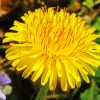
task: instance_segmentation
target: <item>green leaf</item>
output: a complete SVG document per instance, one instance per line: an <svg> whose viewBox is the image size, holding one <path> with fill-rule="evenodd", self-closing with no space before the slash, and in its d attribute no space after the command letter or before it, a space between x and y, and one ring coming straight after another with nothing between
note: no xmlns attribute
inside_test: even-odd
<svg viewBox="0 0 100 100"><path fill-rule="evenodd" d="M93 23L93 28L94 26L97 30L98 31L100 32L100 17L97 17L95 20L94 25Z"/></svg>
<svg viewBox="0 0 100 100"><path fill-rule="evenodd" d="M81 94L81 100L99 100L97 98L98 92L99 94L98 90L99 90L94 80L93 79L90 87L90 88L86 90L86 91Z"/></svg>
<svg viewBox="0 0 100 100"><path fill-rule="evenodd" d="M98 95L97 96L97 100L100 100L100 94Z"/></svg>
<svg viewBox="0 0 100 100"><path fill-rule="evenodd" d="M94 0L84 0L86 1L82 2L83 5L88 7L88 8L92 9L92 8L94 5Z"/></svg>
<svg viewBox="0 0 100 100"><path fill-rule="evenodd" d="M97 70L95 70L95 77L96 77L100 78L100 68L99 66Z"/></svg>
<svg viewBox="0 0 100 100"><path fill-rule="evenodd" d="M47 94L49 87L49 82L47 82L47 84L41 88L35 100L45 100L45 98Z"/></svg>
<svg viewBox="0 0 100 100"><path fill-rule="evenodd" d="M94 69L95 73L95 77L93 78L98 86L99 84L100 86L100 67L98 67L95 71ZM99 98L99 100L100 100L100 99Z"/></svg>
<svg viewBox="0 0 100 100"><path fill-rule="evenodd" d="M76 4L75 0L71 0L70 5L70 6L74 7Z"/></svg>

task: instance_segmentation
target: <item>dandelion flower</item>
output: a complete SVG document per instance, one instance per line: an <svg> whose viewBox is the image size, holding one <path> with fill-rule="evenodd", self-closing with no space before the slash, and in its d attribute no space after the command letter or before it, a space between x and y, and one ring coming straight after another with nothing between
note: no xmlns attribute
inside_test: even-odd
<svg viewBox="0 0 100 100"><path fill-rule="evenodd" d="M72 14L67 13L65 9L61 9L60 11L55 11L54 8L39 8L41 9L37 9L33 12L29 12L20 18L24 21L22 22L14 21L14 26L10 28L11 31L6 33L3 42L10 42L10 46L6 52L6 55L7 59L12 61L12 66L16 68L18 72L19 71L23 70L23 72L22 76L25 78L31 76L31 80L34 82L38 80L39 79L41 79L41 84L42 86L46 84L48 80L49 82L49 89L52 90L56 89L57 81L60 82L62 90L67 92L69 88L72 89L76 87L80 87L81 83L81 75L88 84L90 81L88 77L88 73L94 76L95 74L93 70L90 66L90 65L94 66L94 68L99 66L100 64L100 56L98 55L100 52L100 45L95 43L94 41L95 39L100 37L100 35L98 35L94 34L95 29L87 27L84 19L78 16L76 18L76 14L72 13Z"/></svg>

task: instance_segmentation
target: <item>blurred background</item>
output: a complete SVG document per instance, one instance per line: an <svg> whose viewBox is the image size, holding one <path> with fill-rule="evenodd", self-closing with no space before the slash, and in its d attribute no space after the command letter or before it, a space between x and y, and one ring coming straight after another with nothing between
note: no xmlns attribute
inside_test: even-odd
<svg viewBox="0 0 100 100"><path fill-rule="evenodd" d="M96 29L96 34L100 34L100 0L0 0L0 100L35 100L35 98L37 94L40 89L40 82L32 83L30 79L23 79L21 76L21 72L17 72L16 70L11 67L11 62L6 60L5 55L5 50L10 46L7 44L2 44L2 40L4 37L4 33L10 30L8 29L13 26L13 22L16 20L20 21L20 17L22 16L30 10L33 11L36 9L44 6L49 7L55 7L59 6L59 8L67 8L67 11L70 13L75 13L78 15L83 17L91 27L95 27ZM59 87L59 83L56 90L52 92L49 91L47 97L46 95L45 100L100 100L100 68L99 68L95 70L96 74L96 76L94 77L90 76L91 83L90 84L86 84L83 80L82 82L82 86L78 89L71 90L67 92L62 92L60 88ZM99 45L100 43L100 38L99 38L94 41L98 43Z"/></svg>

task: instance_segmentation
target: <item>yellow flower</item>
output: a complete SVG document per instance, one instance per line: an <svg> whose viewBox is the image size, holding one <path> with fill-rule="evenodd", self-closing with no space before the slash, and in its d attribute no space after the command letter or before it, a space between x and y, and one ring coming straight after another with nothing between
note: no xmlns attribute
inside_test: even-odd
<svg viewBox="0 0 100 100"><path fill-rule="evenodd" d="M100 64L100 55L96 55L100 53L100 45L95 43L94 40L95 39L100 37L100 35L98 35L94 34L95 29L93 28L89 28L84 24L86 24L85 20L80 17L76 17L76 14L70 14L65 11L67 10L62 9L59 11L55 11L54 8L47 8L49 9L43 8L39 8L41 9L37 9L33 12L28 11L30 12L21 17L23 21L23 22L14 21L14 26L10 28L11 31L6 33L5 36L6 38L2 41L5 42L12 42L10 43L10 47L6 52L6 56L8 60L12 60L12 66L16 68L18 72L19 71L24 70L22 75L25 79L26 78L31 75L31 80L34 82L41 78L41 85L45 85L49 80L49 87L50 91L55 89L57 84L57 79L59 83L60 82L62 90L67 91L70 87L70 89L81 86L81 80L80 76L82 76L84 80L88 83L90 82L88 76L88 74L95 75L94 71L90 68L90 65L94 66L94 68L99 66Z"/></svg>

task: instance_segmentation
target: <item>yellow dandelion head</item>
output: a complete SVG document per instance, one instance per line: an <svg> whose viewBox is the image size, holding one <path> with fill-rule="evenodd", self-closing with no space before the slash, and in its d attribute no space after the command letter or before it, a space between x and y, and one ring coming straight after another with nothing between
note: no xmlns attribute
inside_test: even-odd
<svg viewBox="0 0 100 100"><path fill-rule="evenodd" d="M99 37L100 37L100 35L98 35L94 34L95 29L93 28L87 28L85 20L80 17L76 17L76 14L72 13L72 14L67 13L66 10L62 9L59 11L55 11L54 8L47 8L49 9L43 8L39 8L41 9L37 9L33 12L29 12L20 18L24 21L23 22L14 21L14 26L10 28L11 31L6 33L3 42L10 42L10 47L6 52L6 56L8 60L12 60L12 66L16 68L18 72L19 71L24 70L22 75L25 79L26 78L31 75L31 80L34 82L41 78L41 85L45 85L49 80L49 87L50 91L55 89L57 84L57 79L59 83L60 82L62 90L67 91L70 87L70 89L81 86L81 80L80 76L82 76L84 80L88 83L90 82L88 77L88 73L92 75L95 75L94 71L91 69L89 65L96 67L100 64L100 56L98 55L100 52L100 45L95 43L94 40L95 39Z"/></svg>

